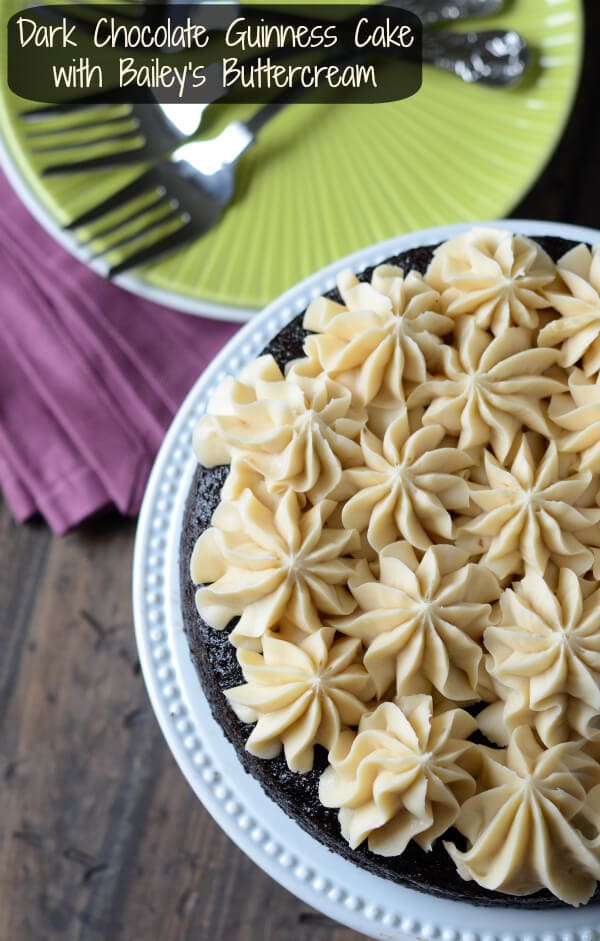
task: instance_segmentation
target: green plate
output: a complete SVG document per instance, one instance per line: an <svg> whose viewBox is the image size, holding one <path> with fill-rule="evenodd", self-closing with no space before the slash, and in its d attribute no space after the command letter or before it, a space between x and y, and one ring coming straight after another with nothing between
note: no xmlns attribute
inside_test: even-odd
<svg viewBox="0 0 600 941"><path fill-rule="evenodd" d="M337 258L372 243L406 232L453 222L496 218L507 215L541 172L565 125L576 88L581 58L583 19L579 0L514 0L502 16L470 23L476 28L505 27L520 30L535 50L538 66L522 86L506 91L466 85L453 76L426 67L421 91L410 100L376 105L295 105L282 112L266 129L239 167L239 197L216 229L165 260L138 270L126 285L145 294L156 292L176 305L195 311L245 318L243 308L259 308L299 280ZM0 125L8 158L23 187L45 215L61 224L134 178L140 167L44 179L39 173L45 160L31 154L18 112L27 104L4 87L0 88ZM211 137L228 122L253 110L240 106L214 105L208 112L204 134ZM5 17L23 5L14 0L0 0Z"/></svg>

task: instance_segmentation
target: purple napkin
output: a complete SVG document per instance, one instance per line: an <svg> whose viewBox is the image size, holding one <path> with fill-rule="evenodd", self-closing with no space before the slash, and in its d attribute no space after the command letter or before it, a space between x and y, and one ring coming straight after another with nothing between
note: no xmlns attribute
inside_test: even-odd
<svg viewBox="0 0 600 941"><path fill-rule="evenodd" d="M186 315L139 298L107 282L72 257L37 224L0 173L0 487L16 519L21 522L39 511L54 531L61 534L97 510L114 505L125 515L137 514L150 468L169 422L191 385L238 326Z"/></svg>

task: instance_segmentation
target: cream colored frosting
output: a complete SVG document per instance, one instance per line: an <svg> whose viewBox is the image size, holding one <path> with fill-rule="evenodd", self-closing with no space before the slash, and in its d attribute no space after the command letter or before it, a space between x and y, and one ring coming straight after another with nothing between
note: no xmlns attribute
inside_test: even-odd
<svg viewBox="0 0 600 941"><path fill-rule="evenodd" d="M579 245L564 256L558 263L558 271L567 290L549 289L546 293L549 303L562 316L553 320L540 331L538 341L540 346L561 346L561 363L568 368L582 360L586 376L594 376L600 371L600 245L595 247L593 254L586 245Z"/></svg>
<svg viewBox="0 0 600 941"><path fill-rule="evenodd" d="M562 452L579 455L579 466L582 470L600 473L600 375L593 381L586 378L581 370L575 368L570 371L568 382L569 393L552 397L549 409L549 417L565 432L557 443Z"/></svg>
<svg viewBox="0 0 600 941"><path fill-rule="evenodd" d="M463 879L474 880L483 887L522 896L546 888L563 901L575 906L588 901L600 876L600 855L597 844L584 833L598 835L598 804L594 810L586 798L600 779L600 765L586 754L580 741L562 744L546 749L538 743L531 729L521 726L514 732L507 750L481 749L484 769L479 781L481 791L463 804L455 825L468 840L468 850L462 853L452 843L445 844Z"/></svg>
<svg viewBox="0 0 600 941"><path fill-rule="evenodd" d="M484 551L481 561L501 579L531 571L543 574L550 560L558 566L568 566L581 575L592 569L596 557L589 544L597 545L600 541L600 531L594 531L600 520L600 510L596 507L578 505L590 487L592 476L590 472L581 472L562 477L558 452L555 442L550 442L541 460L535 461L527 437L523 435L510 468L501 465L493 455L486 451L483 458L488 485L473 487L471 494L472 502L482 511L471 521L464 523L458 535L458 543L473 553Z"/></svg>
<svg viewBox="0 0 600 941"><path fill-rule="evenodd" d="M551 431L543 403L543 398L565 391L563 383L544 374L558 361L558 353L552 350L532 348L532 334L524 327L511 327L495 338L477 326L473 319L461 318L456 327L455 348L445 347L444 376L429 379L414 390L408 400L409 408L426 406L423 423L442 425L450 435L459 436L458 449L476 448L490 444L499 460L504 462L523 425L550 438Z"/></svg>
<svg viewBox="0 0 600 941"><path fill-rule="evenodd" d="M247 750L260 758L274 758L283 749L288 766L292 771L306 772L312 769L315 743L330 750L336 746L344 728L358 724L374 692L372 682L362 663L362 650L360 641L350 638L335 639L334 629L322 629L294 644L268 632L262 639L262 653L249 650L239 650L238 657L246 682L240 686L227 690L225 694L241 721L256 724L246 743Z"/></svg>
<svg viewBox="0 0 600 941"><path fill-rule="evenodd" d="M285 616L307 633L321 629L320 612L328 616L350 614L357 605L346 586L350 576L367 577L369 572L366 561L348 558L348 554L356 542L357 534L350 530L325 528L326 520L336 506L332 501L323 501L303 513L294 491L288 490L280 500L275 512L246 490L238 501L222 501L213 515L212 526L198 537L191 561L191 575L195 584L210 583L196 591L196 603L199 614L213 628L224 629L235 616L240 618L229 639L236 645L256 647L264 633L275 626Z"/></svg>
<svg viewBox="0 0 600 941"><path fill-rule="evenodd" d="M483 638L490 655L488 671L505 691L503 715L494 714L495 721L501 720L510 729L522 724L534 725L544 744L553 745L574 733L585 738L598 737L600 732L600 588L590 591L571 569L564 568L559 571L556 589L552 590L545 579L535 574L528 575L512 589L506 589L501 598L501 619L498 626L489 626ZM499 737L502 733L491 728L491 737Z"/></svg>
<svg viewBox="0 0 600 941"><path fill-rule="evenodd" d="M502 230L476 228L449 240L437 249L426 275L426 281L441 293L444 312L453 317L472 315L477 325L500 336L509 326L538 327L538 310L550 306L543 290L555 279L555 267L549 256L531 239Z"/></svg>
<svg viewBox="0 0 600 941"><path fill-rule="evenodd" d="M502 231L479 229L439 247L425 277L387 264L375 269L368 284L347 271L337 279L342 304L320 297L305 312L305 355L282 371L268 355L219 385L194 436L196 452L204 466L231 464L211 526L196 542L191 563L199 614L214 629L229 628L245 681L225 694L240 720L253 725L246 747L265 760L283 752L291 771L309 771L317 744L329 750L329 766L320 781L320 801L338 810L342 834L354 848L366 840L376 854L399 855L413 838L426 849L455 822L469 840L466 852L448 847L461 875L491 889L524 894L545 887L574 905L588 898L600 873L600 437L600 250L575 249L556 266L534 241ZM476 727L497 749L468 741ZM480 702L477 721L456 707Z"/></svg>
<svg viewBox="0 0 600 941"><path fill-rule="evenodd" d="M452 540L454 534L450 510L466 510L469 505L469 487L461 475L473 463L468 455L453 448L441 446L446 433L441 426L422 427L412 433L406 411L402 410L396 419L389 425L382 441L366 428L361 434L363 465L343 472L341 485L334 495L344 503L342 514L343 526L366 533L370 545L377 551L402 536L417 548L424 550L432 544L432 538Z"/></svg>
<svg viewBox="0 0 600 941"><path fill-rule="evenodd" d="M396 406L405 396L405 383L419 383L425 380L428 371L439 359L440 338L452 330L452 320L440 314L440 297L417 272L410 272L405 278L401 269L388 265L376 267L370 284L361 282L348 270L338 276L338 288L345 303L341 305L329 299L320 298L312 302L305 315L304 326L315 333L305 340L305 351L309 361L301 361L292 368L291 373L321 371L347 386L352 392L354 405L361 406L371 403L383 408Z"/></svg>
<svg viewBox="0 0 600 941"><path fill-rule="evenodd" d="M350 415L351 395L347 389L322 375L314 378L299 376L293 381L286 381L272 356L264 355L243 370L239 379L227 378L217 389L211 399L208 414L199 421L194 434L194 447L198 459L204 466L211 467L241 459L281 490L291 487L298 492L305 493L315 502L327 495L339 482L343 468L360 463L361 453L356 440L363 423Z"/></svg>
<svg viewBox="0 0 600 941"><path fill-rule="evenodd" d="M475 791L475 782L467 767L472 746L466 740L475 727L474 720L460 708L434 715L430 696L419 695L380 704L373 712L361 718L357 735L348 732L341 736L329 756L330 766L320 778L319 798L326 807L339 808L339 818L342 834L353 849L367 840L370 850L386 857L403 854L410 838L429 851L435 839L446 831L457 818L461 803Z"/></svg>
<svg viewBox="0 0 600 941"><path fill-rule="evenodd" d="M484 567L468 563L469 554L451 546L435 546L428 549L419 563L412 546L405 542L398 542L383 549L379 555L379 579L349 584L359 607L353 615L332 622L342 633L360 638L367 648L364 663L374 680L378 697L383 697L394 683L397 696L435 690L448 699L457 702L477 701L477 688L482 655L481 638L491 619L491 604L500 596L500 588L494 575Z"/></svg>

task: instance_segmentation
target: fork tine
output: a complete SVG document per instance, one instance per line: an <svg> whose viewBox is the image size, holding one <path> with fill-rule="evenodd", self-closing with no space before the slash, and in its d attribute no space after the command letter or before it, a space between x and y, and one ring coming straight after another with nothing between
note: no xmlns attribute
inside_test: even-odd
<svg viewBox="0 0 600 941"><path fill-rule="evenodd" d="M26 135L28 141L36 142L39 139L78 132L93 131L98 128L123 125L129 126L133 123L134 127L138 127L139 123L133 114L127 114L125 115L113 116L105 118L101 120L90 120L87 115L82 120L57 127L50 127L35 125L31 125L27 128Z"/></svg>
<svg viewBox="0 0 600 941"><path fill-rule="evenodd" d="M79 242L83 246L100 239L106 239L121 228L134 222L146 214L157 209L161 203L168 205L167 193L164 191L157 193L156 198L136 210L125 219L122 219L115 223L110 223L94 233L88 238ZM112 250L112 245L110 249L103 250L97 253L99 255L105 253L105 251Z"/></svg>
<svg viewBox="0 0 600 941"><path fill-rule="evenodd" d="M110 90L96 92L85 96L80 96L54 104L45 105L19 112L19 117L26 122L36 122L77 111L97 108L111 104L125 104L123 89L119 88Z"/></svg>
<svg viewBox="0 0 600 941"><path fill-rule="evenodd" d="M94 260L105 255L109 254L130 244L138 241L156 229L157 230L166 224L178 218L183 220L188 215L183 213L181 207L177 206L167 213L155 219L150 227L138 230L123 237L118 241L94 253L90 256L90 260ZM150 208L156 208L158 203L141 212L136 214L126 220L117 227L115 227L115 231L125 224L129 224L145 214ZM168 206L167 201L163 205Z"/></svg>
<svg viewBox="0 0 600 941"><path fill-rule="evenodd" d="M108 277L113 278L126 271L165 256L193 239L201 233L202 229L189 220L181 228L152 244L144 247L128 256L122 261L111 267L108 272Z"/></svg>
<svg viewBox="0 0 600 941"><path fill-rule="evenodd" d="M64 226L67 231L90 224L105 215L121 207L126 203L134 199L153 187L161 191L163 196L167 192L163 184L157 179L153 168L139 176L130 184L118 190L107 198L80 215Z"/></svg>
<svg viewBox="0 0 600 941"><path fill-rule="evenodd" d="M125 150L114 151L94 157L48 165L42 171L42 176L54 176L115 167L121 167L142 162L145 158L144 152L146 147L145 143L138 147ZM140 136L139 131L131 137Z"/></svg>
<svg viewBox="0 0 600 941"><path fill-rule="evenodd" d="M131 129L120 133L116 133L105 135L96 135L92 137L85 137L79 140L66 143L54 143L47 146L39 146L30 148L32 153L39 155L78 151L100 144L111 144L129 140L134 141L141 136L139 129ZM118 157L118 151L109 154L113 161ZM63 164L52 165L52 168L63 166L68 167L70 163L66 162ZM53 169L54 174L59 171ZM139 150L142 145L136 149Z"/></svg>

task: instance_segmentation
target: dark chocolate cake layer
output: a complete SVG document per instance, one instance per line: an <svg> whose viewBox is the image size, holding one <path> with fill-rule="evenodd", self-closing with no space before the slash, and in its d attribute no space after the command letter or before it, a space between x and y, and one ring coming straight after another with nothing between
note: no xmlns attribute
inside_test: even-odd
<svg viewBox="0 0 600 941"><path fill-rule="evenodd" d="M486 890L473 882L466 882L458 874L440 839L428 854L412 840L401 857L387 858L371 853L365 844L352 851L341 835L336 810L325 808L318 800L318 781L328 762L325 750L316 746L314 770L303 775L289 771L283 755L271 760L258 759L246 751L245 744L252 727L239 721L222 692L244 682L234 647L228 642L228 631L215 631L198 616L194 600L195 588L189 576L189 562L196 539L209 526L228 472L228 465L210 469L199 467L193 480L184 515L180 552L180 574L184 624L194 662L213 715L234 747L244 768L257 779L269 797L312 836L338 854L375 874L411 888L443 897L486 906L519 907L536 909L566 907L548 892L542 891L528 897L516 897ZM282 369L291 360L303 355L302 345L307 333L302 326L302 313L292 321L267 346L263 353L271 353ZM387 263L396 264L404 269L425 272L433 255L434 247L422 247L388 258ZM574 242L546 237L536 239L555 261L573 246ZM444 835L462 848L465 840L455 830ZM358 275L360 280L369 280L373 269L368 268ZM339 301L338 292L332 291L327 295ZM600 890L596 891L593 902L600 901Z"/></svg>

